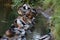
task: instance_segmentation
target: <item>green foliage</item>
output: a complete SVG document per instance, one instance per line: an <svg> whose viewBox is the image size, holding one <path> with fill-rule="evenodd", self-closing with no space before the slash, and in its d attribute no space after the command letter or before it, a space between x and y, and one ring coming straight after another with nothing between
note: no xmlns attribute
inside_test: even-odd
<svg viewBox="0 0 60 40"><path fill-rule="evenodd" d="M24 4L25 3L30 4L32 6L41 6L44 0L12 0L13 4L12 8L13 7L18 7Z"/></svg>
<svg viewBox="0 0 60 40"><path fill-rule="evenodd" d="M50 7L54 4L54 0L44 0L42 4L43 4L43 8L46 9Z"/></svg>
<svg viewBox="0 0 60 40"><path fill-rule="evenodd" d="M56 39L54 40L60 40L60 0L55 0L56 2L55 1L56 4L54 10L54 14L53 19L56 19L54 20L53 20L55 25L55 31L54 29L55 33L56 34L54 34Z"/></svg>
<svg viewBox="0 0 60 40"><path fill-rule="evenodd" d="M32 0L28 3L32 6L38 6L42 5L43 0Z"/></svg>
<svg viewBox="0 0 60 40"><path fill-rule="evenodd" d="M17 7L22 4L22 2L21 4L22 0L12 0L13 4L12 3L12 8L15 7Z"/></svg>

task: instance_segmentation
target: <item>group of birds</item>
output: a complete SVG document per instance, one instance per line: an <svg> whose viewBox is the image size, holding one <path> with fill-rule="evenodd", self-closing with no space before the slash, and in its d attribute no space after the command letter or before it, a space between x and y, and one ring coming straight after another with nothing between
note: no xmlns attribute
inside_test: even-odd
<svg viewBox="0 0 60 40"><path fill-rule="evenodd" d="M19 16L16 18L11 26L12 27L8 27L10 28L8 29L0 40L26 40L26 37L27 33L32 33L32 32L34 29L35 22L35 18L37 15L37 13L35 9L30 7L31 6L27 4L23 4L25 5L19 7L17 11ZM44 35L44 36L40 38L36 38L36 39L41 40L47 40L47 37L49 40L50 36L49 35L51 34L47 35Z"/></svg>

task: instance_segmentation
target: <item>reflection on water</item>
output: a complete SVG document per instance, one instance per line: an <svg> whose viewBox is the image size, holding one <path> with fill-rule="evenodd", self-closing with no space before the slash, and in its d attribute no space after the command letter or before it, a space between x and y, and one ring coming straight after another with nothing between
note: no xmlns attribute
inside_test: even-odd
<svg viewBox="0 0 60 40"><path fill-rule="evenodd" d="M30 34L27 35L27 40L38 40L39 37L40 39L41 33L40 35L41 31L40 33L40 27L38 26L36 27L35 25L35 30Z"/></svg>
<svg viewBox="0 0 60 40"><path fill-rule="evenodd" d="M38 40L40 37L40 33L34 32L33 35L33 40Z"/></svg>
<svg viewBox="0 0 60 40"><path fill-rule="evenodd" d="M34 32L30 34L27 35L27 40L38 40L39 37L40 39L40 32L37 32L35 29ZM38 29L38 31L39 31L39 30Z"/></svg>

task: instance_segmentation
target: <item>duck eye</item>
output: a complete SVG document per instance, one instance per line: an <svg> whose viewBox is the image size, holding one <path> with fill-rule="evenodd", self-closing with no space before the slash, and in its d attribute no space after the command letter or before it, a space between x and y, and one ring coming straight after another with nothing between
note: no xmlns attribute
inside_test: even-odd
<svg viewBox="0 0 60 40"><path fill-rule="evenodd" d="M25 6L22 8L26 10Z"/></svg>
<svg viewBox="0 0 60 40"><path fill-rule="evenodd" d="M28 10L30 9L29 7Z"/></svg>

